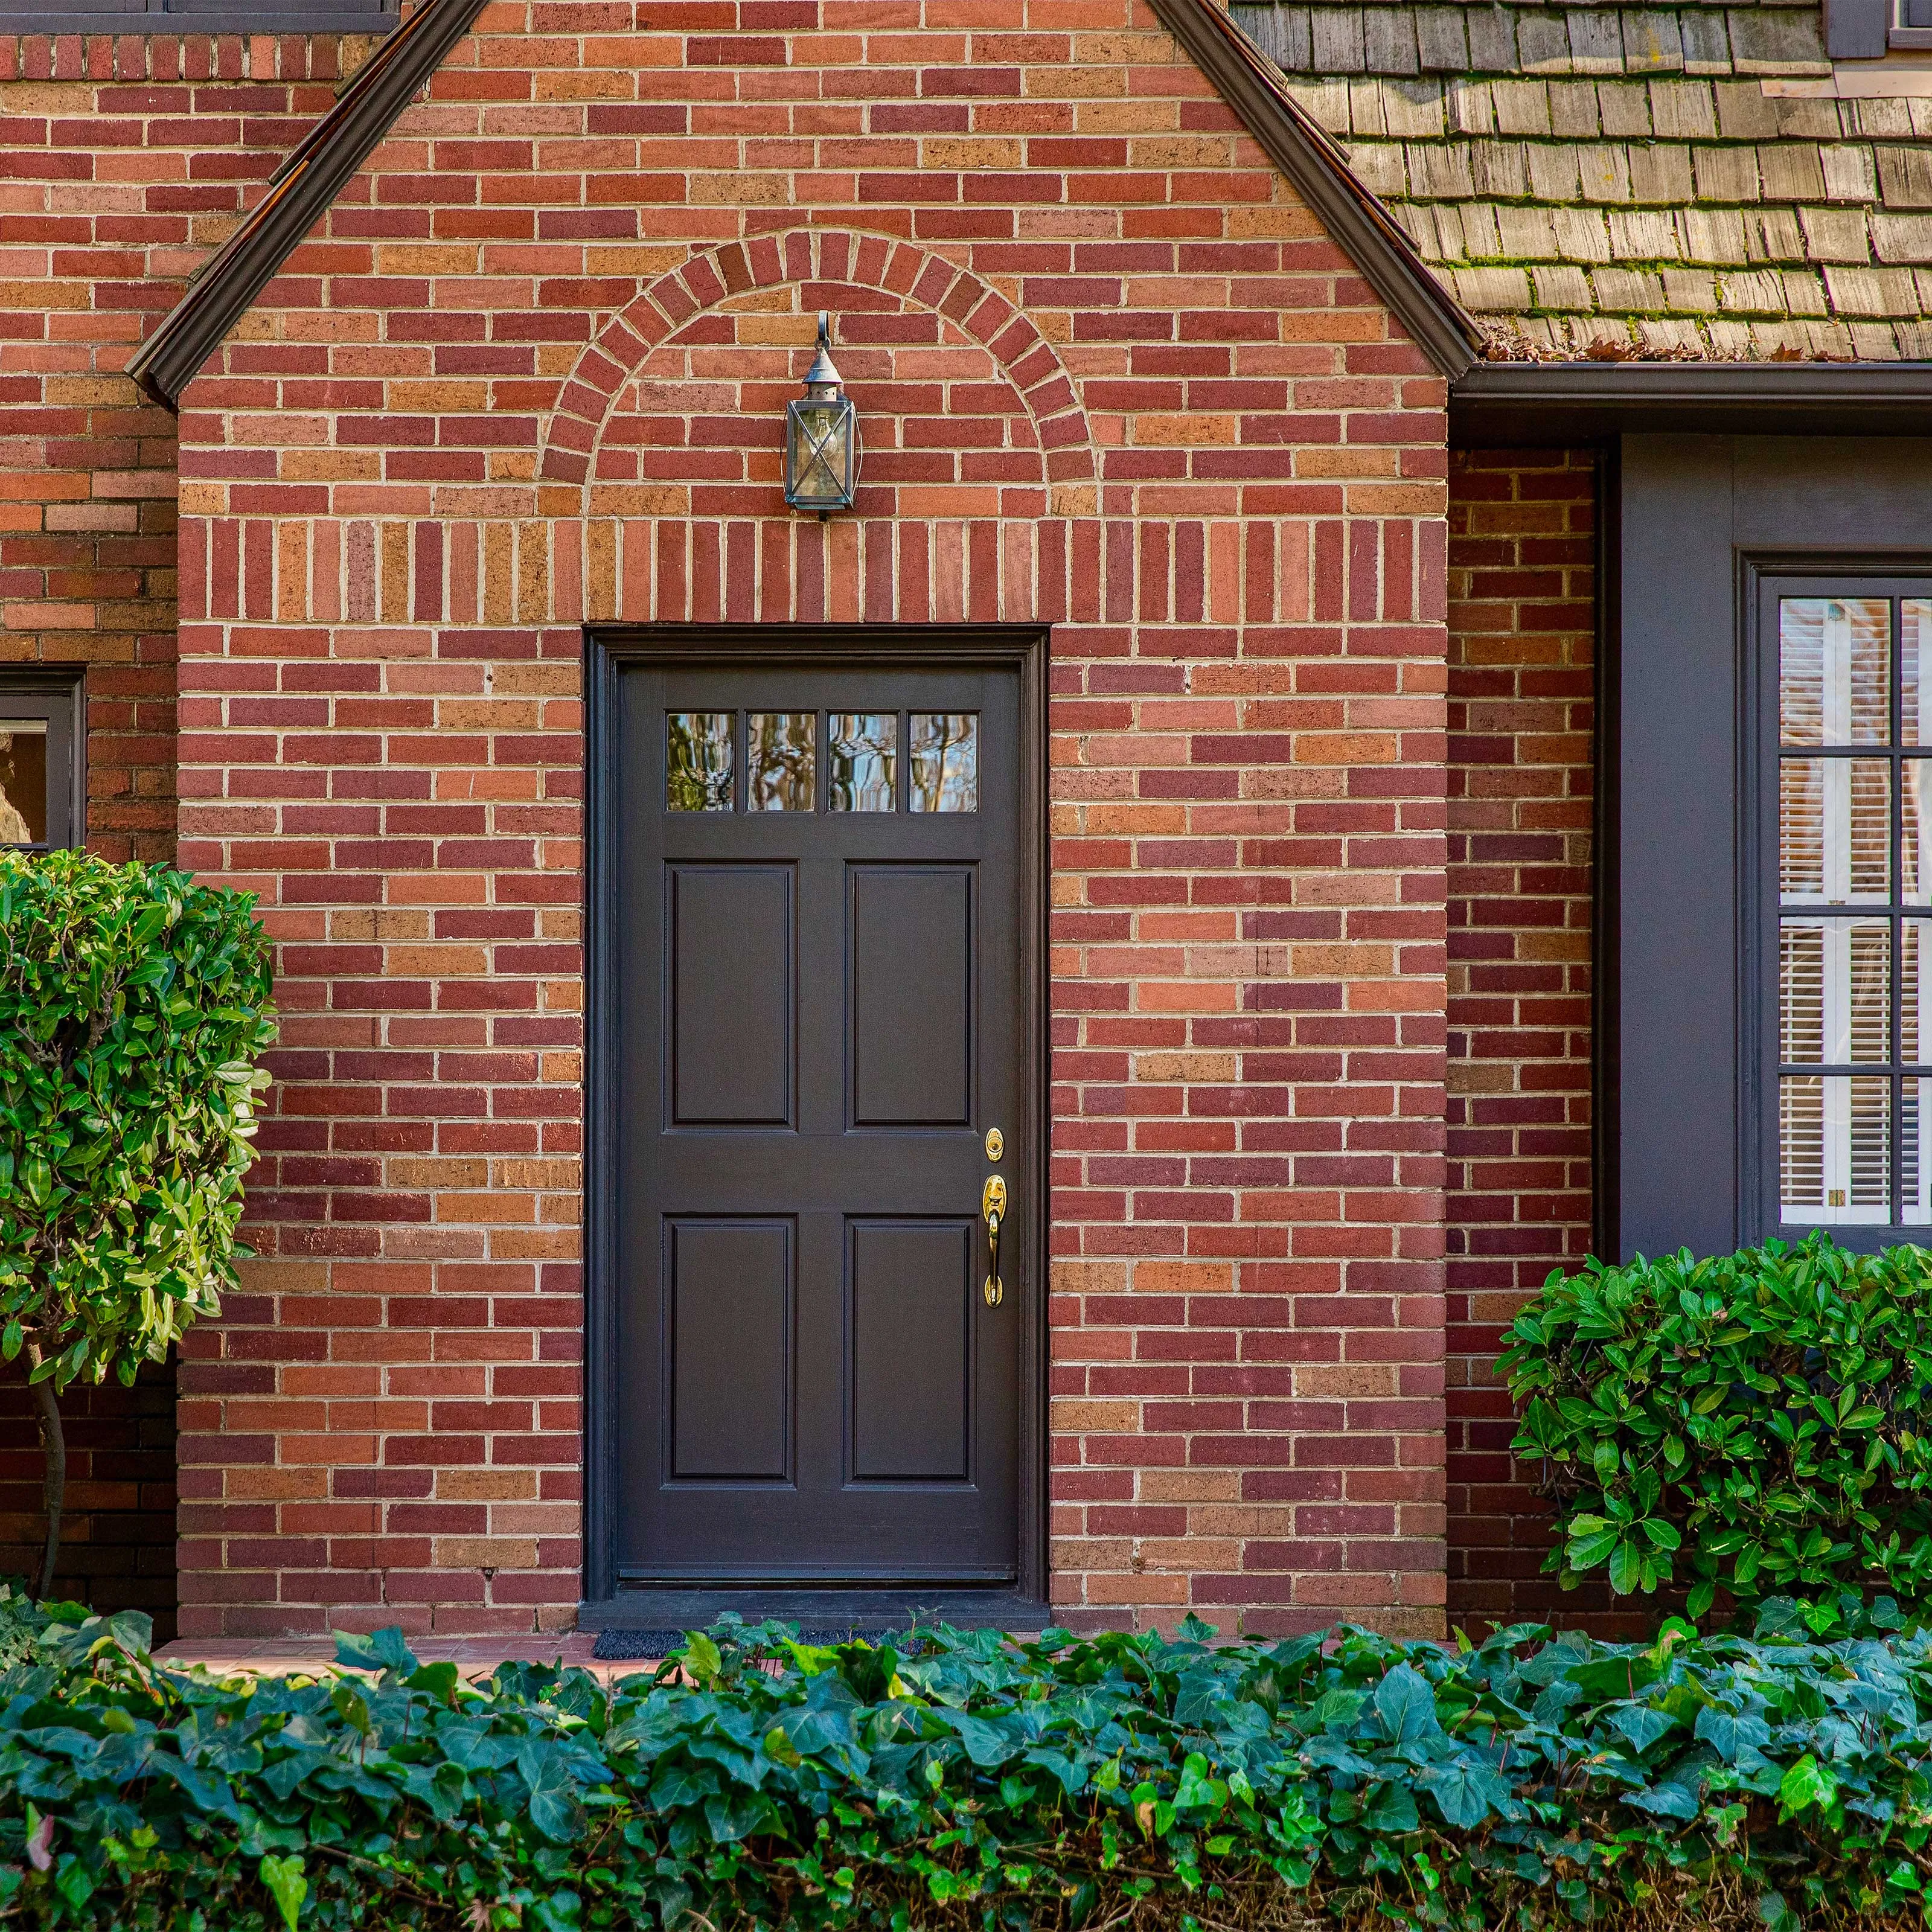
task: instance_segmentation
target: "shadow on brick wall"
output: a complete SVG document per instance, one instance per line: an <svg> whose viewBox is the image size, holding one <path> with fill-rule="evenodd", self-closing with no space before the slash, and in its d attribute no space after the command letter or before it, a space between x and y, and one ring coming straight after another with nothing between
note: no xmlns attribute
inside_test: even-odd
<svg viewBox="0 0 1932 1932"><path fill-rule="evenodd" d="M157 1643L172 1637L176 1626L176 1370L172 1358L146 1370L135 1386L74 1387L61 1400L69 1459L65 1511L55 1594L86 1602L101 1612L136 1607L153 1617ZM32 1404L18 1367L10 1365L0 1372L0 1574L37 1578L44 1534L40 1503L42 1462Z"/></svg>

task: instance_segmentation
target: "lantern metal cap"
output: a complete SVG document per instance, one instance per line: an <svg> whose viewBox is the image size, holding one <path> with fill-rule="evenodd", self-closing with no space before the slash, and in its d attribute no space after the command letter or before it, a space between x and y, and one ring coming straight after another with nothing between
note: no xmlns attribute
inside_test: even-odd
<svg viewBox="0 0 1932 1932"><path fill-rule="evenodd" d="M816 357L804 380L808 390L827 386L836 388L841 386L842 380L830 355L829 314L821 310L818 316Z"/></svg>

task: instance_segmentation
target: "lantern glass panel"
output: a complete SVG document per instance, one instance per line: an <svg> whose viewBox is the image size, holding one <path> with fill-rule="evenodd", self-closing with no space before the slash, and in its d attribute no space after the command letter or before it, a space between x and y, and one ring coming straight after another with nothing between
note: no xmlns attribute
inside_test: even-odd
<svg viewBox="0 0 1932 1932"><path fill-rule="evenodd" d="M850 501L854 410L849 400L842 397L823 400L810 398L794 401L788 408L790 496L794 502L842 506Z"/></svg>

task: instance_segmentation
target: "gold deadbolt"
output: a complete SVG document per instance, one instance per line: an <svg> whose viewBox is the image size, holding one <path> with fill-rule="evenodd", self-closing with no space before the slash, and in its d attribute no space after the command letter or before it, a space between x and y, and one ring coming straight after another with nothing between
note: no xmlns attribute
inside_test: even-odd
<svg viewBox="0 0 1932 1932"><path fill-rule="evenodd" d="M996 1126L988 1130L985 1137L985 1154L988 1161L997 1162L1002 1156L1004 1150L1004 1138L1000 1130Z"/></svg>

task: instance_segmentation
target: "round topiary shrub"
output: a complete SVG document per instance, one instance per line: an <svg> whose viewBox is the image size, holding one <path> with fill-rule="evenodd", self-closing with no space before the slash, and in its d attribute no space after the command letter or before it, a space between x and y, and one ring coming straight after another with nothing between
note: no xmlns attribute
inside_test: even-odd
<svg viewBox="0 0 1932 1932"><path fill-rule="evenodd" d="M1852 1254L1820 1234L1794 1247L1775 1241L1730 1256L1695 1260L1689 1252L1614 1268L1592 1259L1579 1275L1553 1274L1508 1330L1499 1365L1521 1414L1514 1452L1542 1462L1544 1489L1557 1503L1560 1540L1545 1563L1567 1587L1600 1570L1618 1594L1688 1582L1690 1613L1702 1616L1722 1587L1741 1601L1841 1588L1887 1592L1908 1605L1932 1606L1932 1252L1905 1246L1875 1255Z"/></svg>
<svg viewBox="0 0 1932 1932"><path fill-rule="evenodd" d="M115 865L77 850L36 855L0 850L0 1354L26 1359L46 1458L47 1543L41 1593L51 1587L65 1472L57 1395L77 1378L132 1382L142 1360L158 1360L194 1320L218 1310L220 1291L232 1277L256 1096L269 1078L256 1063L274 1036L269 940L252 915L253 899L152 864Z"/></svg>

